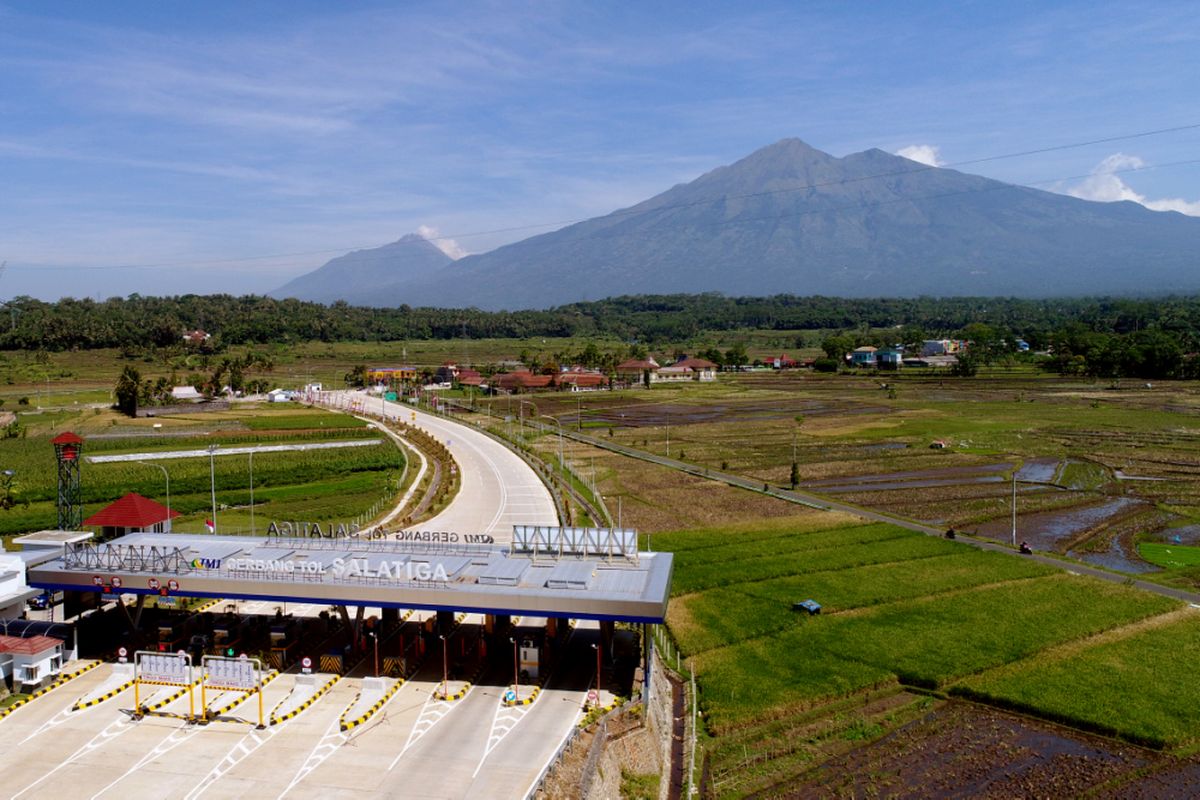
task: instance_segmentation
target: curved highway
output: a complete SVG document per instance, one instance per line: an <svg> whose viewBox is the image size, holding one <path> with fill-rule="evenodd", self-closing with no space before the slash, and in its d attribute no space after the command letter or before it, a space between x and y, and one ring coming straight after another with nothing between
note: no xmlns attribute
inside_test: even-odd
<svg viewBox="0 0 1200 800"><path fill-rule="evenodd" d="M459 492L452 502L438 515L413 527L421 530L492 534L498 543L510 544L513 524L558 525L559 521L550 491L531 467L504 445L470 426L430 414L406 404L386 402L382 398L359 392L333 392L333 405L346 405L352 401L366 414L404 422L424 430L446 446L462 474Z"/></svg>

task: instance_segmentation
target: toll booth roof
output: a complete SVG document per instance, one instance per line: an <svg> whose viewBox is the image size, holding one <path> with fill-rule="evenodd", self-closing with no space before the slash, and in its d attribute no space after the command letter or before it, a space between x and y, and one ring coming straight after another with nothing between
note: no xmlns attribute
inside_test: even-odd
<svg viewBox="0 0 1200 800"><path fill-rule="evenodd" d="M22 545L22 547L61 547L66 544L80 542L92 538L94 534L90 531L43 530L13 538L13 543Z"/></svg>
<svg viewBox="0 0 1200 800"><path fill-rule="evenodd" d="M249 537L137 532L103 543L75 542L55 558L30 570L28 584L42 588L288 601L639 622L662 622L666 613L673 563L672 554L631 552L620 556L515 552L507 546L385 539Z"/></svg>

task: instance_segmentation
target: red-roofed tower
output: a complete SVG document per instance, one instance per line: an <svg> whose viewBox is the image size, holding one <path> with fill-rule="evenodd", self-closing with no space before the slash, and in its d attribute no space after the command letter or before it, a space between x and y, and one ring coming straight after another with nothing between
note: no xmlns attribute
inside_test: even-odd
<svg viewBox="0 0 1200 800"><path fill-rule="evenodd" d="M57 514L59 530L79 530L82 526L82 510L80 468L84 439L71 432L64 432L52 440L55 450L58 468Z"/></svg>

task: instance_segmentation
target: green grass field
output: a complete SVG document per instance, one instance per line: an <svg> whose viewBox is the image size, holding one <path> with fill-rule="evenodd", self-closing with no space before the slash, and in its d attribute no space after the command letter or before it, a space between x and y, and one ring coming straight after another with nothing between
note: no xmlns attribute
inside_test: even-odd
<svg viewBox="0 0 1200 800"><path fill-rule="evenodd" d="M154 453L177 450L200 450L212 443L223 447L378 439L372 446L257 454L253 462L254 528L263 528L271 520L349 521L394 496L405 458L389 439L365 427L362 421L346 415L309 409L246 405L227 412L162 417L163 428L156 430L146 425L96 433L84 429L84 458L80 469L85 518L131 490L165 504L167 486L160 465L169 473L171 510L184 514L174 524L176 530L200 532L211 513L210 466L208 456L156 460ZM0 536L56 526L56 472L51 437L62 431L90 422L90 413L71 415L63 412L43 421L23 438L0 440L0 463L14 471L13 507L0 511ZM223 532L249 532L251 525L249 510L251 480L249 455L222 455L219 448L213 463L220 526ZM145 462L88 463L88 456L146 453Z"/></svg>
<svg viewBox="0 0 1200 800"><path fill-rule="evenodd" d="M1200 565L1200 547L1147 542L1139 543L1138 549L1142 558L1151 563L1170 569Z"/></svg>
<svg viewBox="0 0 1200 800"><path fill-rule="evenodd" d="M1151 628L1114 641L1103 641L1065 653L1052 653L1019 662L963 682L964 694L1090 729L1124 737L1156 747L1172 747L1197 740L1197 710L1200 706L1200 689L1192 674L1200 655L1200 613L1190 613L1185 617L1160 627Z"/></svg>
<svg viewBox="0 0 1200 800"><path fill-rule="evenodd" d="M1073 575L1034 562L882 524L841 526L821 531L809 517L792 531L782 519L751 529L746 527L659 535L655 541L669 550L678 545L674 597L667 616L672 635L697 676L708 732L722 735L869 691L904 685L944 690L974 676L1039 658L1042 654L1179 609L1179 602L1125 586ZM1131 738L1143 737L1143 725L1135 715L1126 719L1109 712L1110 724ZM810 598L822 604L824 613L814 617L791 611L793 603ZM1106 701L1120 705L1116 693ZM1046 716L1060 714L1047 705Z"/></svg>

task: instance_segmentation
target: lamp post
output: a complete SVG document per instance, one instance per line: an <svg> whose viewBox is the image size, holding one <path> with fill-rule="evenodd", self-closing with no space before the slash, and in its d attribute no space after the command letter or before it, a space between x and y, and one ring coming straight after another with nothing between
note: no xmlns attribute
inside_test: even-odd
<svg viewBox="0 0 1200 800"><path fill-rule="evenodd" d="M439 635L443 645L443 699L448 699L448 659L447 640L445 635Z"/></svg>
<svg viewBox="0 0 1200 800"><path fill-rule="evenodd" d="M218 447L216 444L210 444L207 449L210 456L210 474L212 527L214 532L216 531L217 517L217 508L215 494L215 453Z"/></svg>
<svg viewBox="0 0 1200 800"><path fill-rule="evenodd" d="M596 650L597 662L596 693L596 707L599 708L601 704L600 702L601 680L601 647L600 643L592 643L592 648Z"/></svg>
<svg viewBox="0 0 1200 800"><path fill-rule="evenodd" d="M518 647L516 637L510 637L510 641L513 645L514 659L514 698L519 701L519 670Z"/></svg>
<svg viewBox="0 0 1200 800"><path fill-rule="evenodd" d="M138 461L139 464L156 468L162 471L164 475L166 492L167 523L169 524L171 519L171 510L169 484L169 474L164 466L150 462Z"/></svg>

